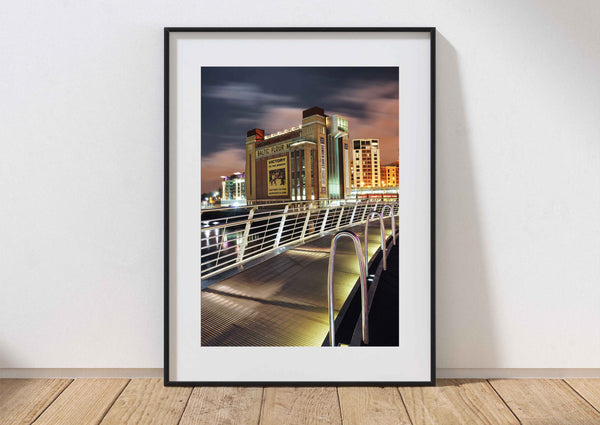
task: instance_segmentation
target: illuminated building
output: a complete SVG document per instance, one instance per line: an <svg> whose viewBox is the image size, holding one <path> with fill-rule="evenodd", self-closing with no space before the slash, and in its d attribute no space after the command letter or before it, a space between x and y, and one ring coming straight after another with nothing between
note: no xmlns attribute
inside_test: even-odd
<svg viewBox="0 0 600 425"><path fill-rule="evenodd" d="M243 173L237 172L229 176L221 176L222 182L222 191L221 204L245 203L246 199L245 179Z"/></svg>
<svg viewBox="0 0 600 425"><path fill-rule="evenodd" d="M302 120L299 126L279 131L269 135L264 135L264 130L257 128L248 131L246 139L246 197L249 203L258 200L274 200L289 201L327 199L342 199L350 195L349 158L348 149L348 120L338 115L326 116L322 108L314 107L302 112Z"/></svg>
<svg viewBox="0 0 600 425"><path fill-rule="evenodd" d="M381 167L381 187L397 187L399 183L399 171L398 160L393 164Z"/></svg>
<svg viewBox="0 0 600 425"><path fill-rule="evenodd" d="M353 186L357 188L380 187L381 183L380 168L380 160L379 139L353 139L352 174Z"/></svg>
<svg viewBox="0 0 600 425"><path fill-rule="evenodd" d="M348 140L348 120L342 116L336 115L326 117L327 129L328 181L329 195L330 199L342 199L350 194L350 164Z"/></svg>

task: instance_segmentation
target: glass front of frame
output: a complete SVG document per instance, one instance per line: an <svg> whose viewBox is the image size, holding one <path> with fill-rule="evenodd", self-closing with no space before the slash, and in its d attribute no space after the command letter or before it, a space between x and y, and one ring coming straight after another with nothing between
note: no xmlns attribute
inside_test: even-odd
<svg viewBox="0 0 600 425"><path fill-rule="evenodd" d="M168 383L307 383L430 383L432 379L432 270L431 223L432 93L431 32L272 32L186 31L168 30L167 82L168 214L168 255L165 377Z"/></svg>

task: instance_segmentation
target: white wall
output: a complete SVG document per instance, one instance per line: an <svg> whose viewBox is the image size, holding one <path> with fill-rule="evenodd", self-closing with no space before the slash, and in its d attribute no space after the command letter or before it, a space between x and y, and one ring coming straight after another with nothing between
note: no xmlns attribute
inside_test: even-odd
<svg viewBox="0 0 600 425"><path fill-rule="evenodd" d="M0 290L0 368L162 368L162 206L163 26L436 26L438 30L437 288L438 368L600 368L600 3L595 1L442 1L400 2L326 1L278 2L118 1L11 2L4 4L0 16Z"/></svg>

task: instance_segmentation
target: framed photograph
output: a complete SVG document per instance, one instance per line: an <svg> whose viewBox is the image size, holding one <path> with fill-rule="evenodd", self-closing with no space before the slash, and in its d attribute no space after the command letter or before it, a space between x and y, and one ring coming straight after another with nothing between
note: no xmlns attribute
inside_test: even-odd
<svg viewBox="0 0 600 425"><path fill-rule="evenodd" d="M433 385L435 381L435 189L435 28L165 28L165 277L165 385Z"/></svg>

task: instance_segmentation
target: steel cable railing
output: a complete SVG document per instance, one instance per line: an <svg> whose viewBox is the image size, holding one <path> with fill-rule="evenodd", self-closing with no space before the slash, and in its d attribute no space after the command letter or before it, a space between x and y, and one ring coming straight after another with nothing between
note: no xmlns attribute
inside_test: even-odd
<svg viewBox="0 0 600 425"><path fill-rule="evenodd" d="M369 220L373 211L384 215L393 216L398 214L399 206L398 201L386 202L379 200L364 200L360 201L337 201L330 203L319 201L292 202L283 204L254 205L235 208L203 210L201 224L201 273L203 280L235 267L276 251L283 247L304 242L329 232L342 230L353 225L365 223Z"/></svg>

